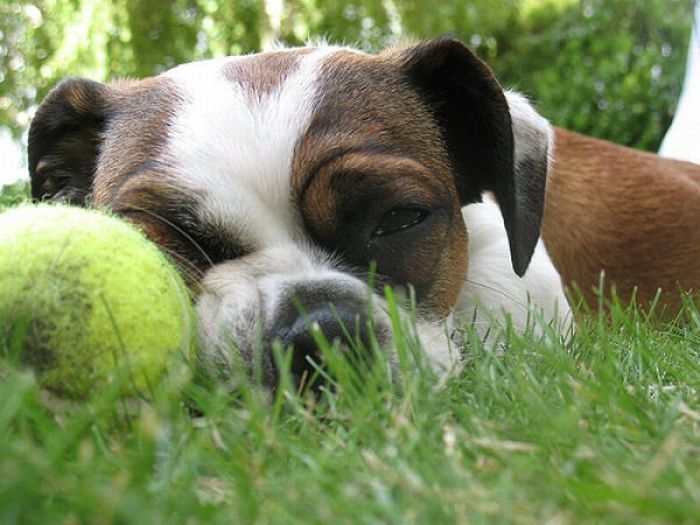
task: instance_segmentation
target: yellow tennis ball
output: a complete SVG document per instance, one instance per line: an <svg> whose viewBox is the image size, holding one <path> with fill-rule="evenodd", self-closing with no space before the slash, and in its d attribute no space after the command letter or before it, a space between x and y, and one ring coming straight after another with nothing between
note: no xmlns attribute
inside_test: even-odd
<svg viewBox="0 0 700 525"><path fill-rule="evenodd" d="M119 218L95 211L65 206L43 204L18 206L0 214L0 352L15 355L17 361L34 369L40 384L56 394L70 398L83 398L114 381L120 381L119 390L130 395L142 392L156 382L175 352L189 352L192 329L192 312L189 294L180 276L163 253L136 228Z"/></svg>

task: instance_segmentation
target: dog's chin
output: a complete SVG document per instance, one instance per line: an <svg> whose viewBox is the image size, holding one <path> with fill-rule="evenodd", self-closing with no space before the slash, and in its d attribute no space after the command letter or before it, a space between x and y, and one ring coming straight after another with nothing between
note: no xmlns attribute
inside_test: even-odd
<svg viewBox="0 0 700 525"><path fill-rule="evenodd" d="M253 260L222 263L209 270L202 281L197 303L199 326L198 358L200 366L206 375L235 389L244 378L256 378L264 387L275 388L280 376L274 349L278 342L280 349L294 348L290 373L299 382L314 372L314 367L324 360L313 332L320 331L333 348L353 352L353 359L357 359L357 352L367 352L366 362L371 362L370 352L377 347L384 353L389 366L398 371L399 361L392 333L392 320L389 314L386 300L370 290L367 284L352 275L329 269L296 268L290 272L289 261L295 258L288 253L283 259L279 253L267 253L263 262L259 253ZM446 321L418 320L410 308L398 308L398 321L404 328L402 335L425 352L425 363L438 373L447 370L455 362ZM258 275L259 269L277 266L274 260L287 262L286 272Z"/></svg>

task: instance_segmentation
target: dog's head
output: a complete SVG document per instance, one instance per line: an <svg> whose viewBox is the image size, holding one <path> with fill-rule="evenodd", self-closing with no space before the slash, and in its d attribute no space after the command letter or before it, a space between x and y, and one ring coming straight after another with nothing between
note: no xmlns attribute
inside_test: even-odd
<svg viewBox="0 0 700 525"><path fill-rule="evenodd" d="M373 57L351 49L328 47L294 49L187 64L154 78L105 85L81 79L65 80L46 98L33 120L29 140L29 161L33 196L110 209L139 225L179 263L197 295L202 346L211 363L227 372L232 366L231 348L235 346L249 365L256 347L266 349L274 338L297 348L296 373L306 366L303 355L315 352L308 328L316 322L330 339L349 329L365 339L367 320L373 320L380 340L390 339L389 324L380 307L367 311L369 269L373 265L375 286L412 287L419 315L427 320L446 317L462 288L468 265L467 234L460 209L488 191L496 195L509 238L513 269L523 275L538 238L543 205L547 159L547 137L526 119L528 109L511 108L490 69L457 40L440 39L408 47L395 47ZM276 380L272 359L263 351L261 367L267 382Z"/></svg>

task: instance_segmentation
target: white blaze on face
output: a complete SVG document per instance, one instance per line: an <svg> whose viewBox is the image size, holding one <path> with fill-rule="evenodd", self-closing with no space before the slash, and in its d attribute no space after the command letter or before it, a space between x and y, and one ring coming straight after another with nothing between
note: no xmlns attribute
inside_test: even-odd
<svg viewBox="0 0 700 525"><path fill-rule="evenodd" d="M300 218L291 201L290 177L295 145L308 126L312 116L319 74L324 58L337 49L328 47L297 56L297 63L277 86L264 92L255 92L253 87L226 77L224 67L239 61L252 60L256 57L235 57L188 64L173 69L165 74L176 83L185 102L177 110L169 136L167 161L179 172L179 182L201 198L202 219L227 231L235 232L239 239L252 248L260 248L297 238L301 229Z"/></svg>

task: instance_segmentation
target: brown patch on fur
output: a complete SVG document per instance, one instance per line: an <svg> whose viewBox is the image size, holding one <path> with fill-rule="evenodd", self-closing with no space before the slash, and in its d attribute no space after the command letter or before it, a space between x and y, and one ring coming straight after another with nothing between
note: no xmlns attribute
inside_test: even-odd
<svg viewBox="0 0 700 525"><path fill-rule="evenodd" d="M366 271L373 260L377 261L379 277L393 284L412 284L416 288L418 305L425 311L442 316L449 311L461 289L467 266L466 234L461 215L459 201L443 140L433 118L415 92L401 76L397 50L377 57L349 51L340 51L327 58L319 77L319 97L310 126L297 145L292 165L292 195L302 211L309 230L329 249L361 271ZM381 243L371 237L371 232L391 205L407 209L422 204L430 208L435 224L434 236L416 226ZM361 236L355 237L345 231L349 223Z"/></svg>
<svg viewBox="0 0 700 525"><path fill-rule="evenodd" d="M266 53L258 55L249 56L239 60L233 60L224 65L222 70L225 77L230 81L238 84L247 89L253 100L259 101L265 96L273 92L280 87L283 83L296 69L299 63L299 58L311 52L313 48L302 48L298 49Z"/></svg>
<svg viewBox="0 0 700 525"><path fill-rule="evenodd" d="M590 308L597 309L597 288L601 271L605 272L606 287L614 286L621 299L631 300L636 286L638 304L646 304L653 300L659 288L663 289L662 302L670 306L670 315L681 307L679 290L700 290L700 165L667 159L556 128L555 162L550 173L542 233L547 249L565 284L580 287Z"/></svg>
<svg viewBox="0 0 700 525"><path fill-rule="evenodd" d="M108 206L118 199L119 190L132 177L144 172L152 173L153 184L162 184L167 166L162 164L170 126L181 98L174 83L169 79L162 77L155 77L138 81L110 83L109 98L110 116L103 134L104 138L99 161L93 183L93 196L92 205L96 207Z"/></svg>

